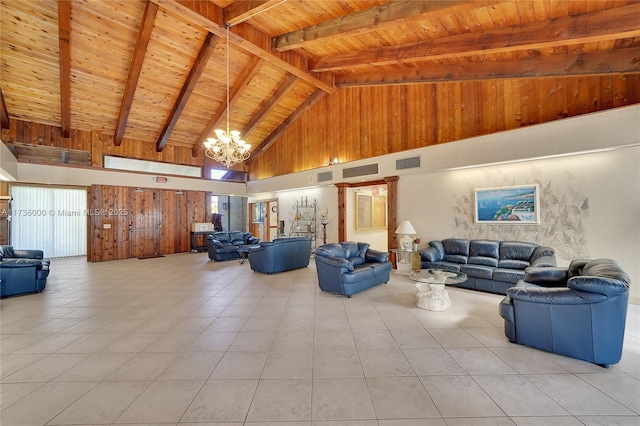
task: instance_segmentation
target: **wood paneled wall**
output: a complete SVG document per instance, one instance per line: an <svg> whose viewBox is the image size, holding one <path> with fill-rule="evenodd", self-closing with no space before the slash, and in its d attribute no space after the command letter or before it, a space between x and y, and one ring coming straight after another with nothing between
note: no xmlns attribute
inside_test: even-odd
<svg viewBox="0 0 640 426"><path fill-rule="evenodd" d="M248 163L233 168L249 170L249 181L322 167L327 160L338 158L341 163L449 142L608 109L640 103L640 74L594 76L517 79L383 86L340 88L335 95L327 95L299 119L263 153ZM116 147L110 134L101 131L73 130L69 139L62 139L60 127L11 119L10 129L2 129L2 140L86 151L91 153L92 167L102 167L103 154L204 167L206 176L213 163L201 153L192 158L192 147L168 146L160 153L156 152L155 142L124 140L121 146Z"/></svg>
<svg viewBox="0 0 640 426"><path fill-rule="evenodd" d="M190 251L190 233L192 222L209 222L210 214L210 193L202 191L180 191L143 188L137 192L136 188L96 185L92 185L88 194L89 221L88 244L88 260L94 262L152 255L153 253L168 254Z"/></svg>
<svg viewBox="0 0 640 426"><path fill-rule="evenodd" d="M61 137L61 127L39 123L10 119L10 129L2 129L2 140L6 143L16 142L34 145L41 145L67 149L72 149L90 152L93 166L102 167L103 163L103 155L108 155L145 160L196 166L203 166L205 157L202 152L197 157L192 157L192 148L168 145L159 154L156 150L156 143L129 139L125 138L120 146L114 146L112 135L98 131L72 129L69 139Z"/></svg>
<svg viewBox="0 0 640 426"><path fill-rule="evenodd" d="M326 96L298 120L267 150L250 163L249 180L254 180L322 167L326 161L337 157L340 163L458 140L623 106L640 102L640 74L626 74L582 77L565 77L497 80L386 86L340 88L336 95Z"/></svg>

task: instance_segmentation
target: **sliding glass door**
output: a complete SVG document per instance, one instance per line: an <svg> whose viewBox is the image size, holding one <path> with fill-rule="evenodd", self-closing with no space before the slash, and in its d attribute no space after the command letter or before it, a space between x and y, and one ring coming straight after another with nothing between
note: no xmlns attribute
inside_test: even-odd
<svg viewBox="0 0 640 426"><path fill-rule="evenodd" d="M25 185L11 185L10 190L12 198L11 244L17 249L39 249L44 251L45 257L58 257L81 256L86 255L87 233L87 215L91 212L87 212L87 192L85 188L49 187Z"/></svg>

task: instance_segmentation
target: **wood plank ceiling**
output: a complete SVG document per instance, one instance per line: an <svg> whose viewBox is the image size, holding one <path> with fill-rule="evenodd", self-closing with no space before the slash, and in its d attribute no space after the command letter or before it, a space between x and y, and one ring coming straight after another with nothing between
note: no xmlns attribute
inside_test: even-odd
<svg viewBox="0 0 640 426"><path fill-rule="evenodd" d="M252 159L256 158L301 114L326 94L334 93L337 87L441 81L640 72L640 2L623 0L525 0L511 1L325 0L207 1L141 0L1 1L1 41L0 124L7 129L12 118L60 127L64 138L74 129L102 131L112 135L116 147L126 140L154 142L158 153L168 146L187 147L195 157L202 153L202 142L229 117L232 128L240 130L245 140L252 145ZM227 108L226 26L230 26L229 112Z"/></svg>

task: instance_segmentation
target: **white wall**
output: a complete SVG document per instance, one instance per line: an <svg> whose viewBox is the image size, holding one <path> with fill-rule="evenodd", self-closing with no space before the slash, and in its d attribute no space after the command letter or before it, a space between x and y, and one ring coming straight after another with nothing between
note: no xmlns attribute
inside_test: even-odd
<svg viewBox="0 0 640 426"><path fill-rule="evenodd" d="M527 241L555 248L559 265L567 265L572 259L605 257L617 260L632 278L631 296L635 303L640 303L640 202L640 147L635 146L610 151L503 165L482 167L464 170L435 172L401 177L398 187L398 210L412 223L423 240L423 247L430 241L451 237ZM540 185L541 225L487 224L474 224L474 188L534 184Z"/></svg>
<svg viewBox="0 0 640 426"><path fill-rule="evenodd" d="M278 203L278 220L285 220L285 234L289 235L296 211L295 208L295 203L306 202L310 204L314 201L316 202L316 220L317 238L314 246L318 246L323 244L323 237L321 221L322 214L329 214L329 222L326 227L327 235L327 243L336 242L338 237L337 215L338 203L337 188L333 185L329 186L306 188L296 190L292 190L268 192L253 195L249 197L249 203L277 199Z"/></svg>
<svg viewBox="0 0 640 426"><path fill-rule="evenodd" d="M16 180L17 172L17 161L15 157L7 147L0 141L0 180Z"/></svg>

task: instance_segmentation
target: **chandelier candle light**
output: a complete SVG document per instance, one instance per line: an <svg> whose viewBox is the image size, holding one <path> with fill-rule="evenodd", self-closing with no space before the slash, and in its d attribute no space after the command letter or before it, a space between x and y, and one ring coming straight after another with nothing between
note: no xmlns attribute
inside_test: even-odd
<svg viewBox="0 0 640 426"><path fill-rule="evenodd" d="M204 143L206 156L218 162L223 164L228 168L233 165L249 159L250 154L249 150L251 146L241 139L240 132L236 130L230 130L230 106L229 61L230 54L229 49L229 33L230 25L226 24L226 107L226 131L221 129L214 129L217 138L209 138Z"/></svg>

